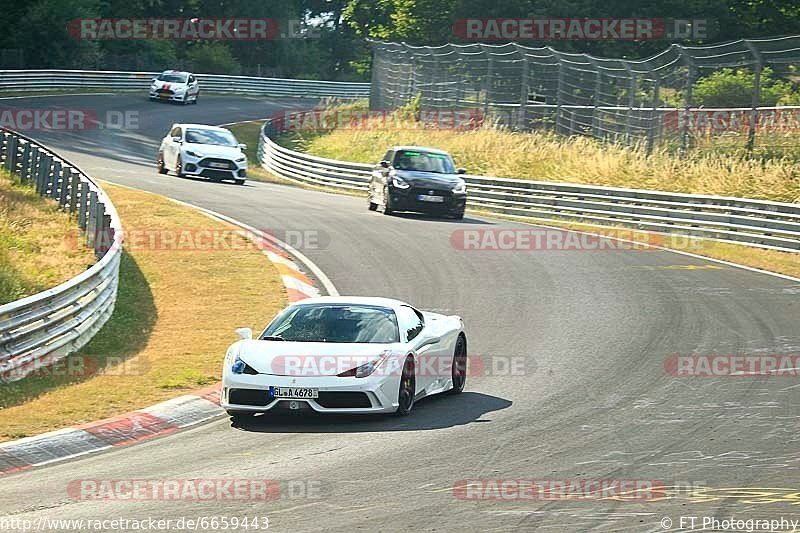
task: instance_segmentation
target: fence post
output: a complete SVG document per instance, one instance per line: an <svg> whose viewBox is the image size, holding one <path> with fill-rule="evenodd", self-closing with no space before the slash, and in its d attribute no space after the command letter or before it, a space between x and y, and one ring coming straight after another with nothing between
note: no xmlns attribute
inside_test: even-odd
<svg viewBox="0 0 800 533"><path fill-rule="evenodd" d="M651 104L651 120L648 128L647 145L646 151L648 155L652 154L654 147L655 140L658 136L654 133L660 129L661 121L657 109L659 105L660 97L660 86L661 80L659 75L656 75L654 81L653 96Z"/></svg>
<svg viewBox="0 0 800 533"><path fill-rule="evenodd" d="M760 52L750 40L744 40L745 44L753 55L756 60L754 78L754 85L752 97L752 107L749 118L747 148L747 152L752 152L754 148L756 132L758 120L758 109L761 99L761 79L763 68L763 59Z"/></svg>
<svg viewBox="0 0 800 533"><path fill-rule="evenodd" d="M485 45L481 44L482 51L486 54L487 60L487 69L483 84L484 96L484 120L488 115L490 100L490 94L492 85L493 71L493 62L491 54L486 50Z"/></svg>
<svg viewBox="0 0 800 533"><path fill-rule="evenodd" d="M564 75L564 67L562 59L553 48L547 47L548 51L551 53L558 63L558 70L556 94L556 107L555 130L556 134L560 133L560 128L562 120L562 111L563 99L562 95L563 91Z"/></svg>
<svg viewBox="0 0 800 533"><path fill-rule="evenodd" d="M697 70L696 65L693 59L680 44L676 44L671 45L676 49L681 56L688 69L687 83L685 95L684 108L684 116L679 118L678 124L683 118L683 125L681 135L680 156L685 157L688 147L689 129L691 121L691 114L693 85L697 77Z"/></svg>
<svg viewBox="0 0 800 533"><path fill-rule="evenodd" d="M527 55L525 54L524 49L521 45L515 43L515 48L519 51L522 58L522 71L521 82L520 103L517 121L517 130L526 130L527 122L527 105L529 94L529 84L528 80L529 74L529 67Z"/></svg>

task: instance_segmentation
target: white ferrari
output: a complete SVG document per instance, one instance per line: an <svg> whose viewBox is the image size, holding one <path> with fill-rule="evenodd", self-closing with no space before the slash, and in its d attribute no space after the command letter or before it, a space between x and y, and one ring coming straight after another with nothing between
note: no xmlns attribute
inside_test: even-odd
<svg viewBox="0 0 800 533"><path fill-rule="evenodd" d="M256 339L249 328L237 329L240 340L229 347L224 361L221 397L221 405L232 418L236 419L275 409L308 410L324 413L395 413L408 416L417 400L427 396L447 392L456 394L463 391L466 379L467 343L462 318L421 311L398 300L366 297L321 297L302 300L291 305L278 314Z"/></svg>

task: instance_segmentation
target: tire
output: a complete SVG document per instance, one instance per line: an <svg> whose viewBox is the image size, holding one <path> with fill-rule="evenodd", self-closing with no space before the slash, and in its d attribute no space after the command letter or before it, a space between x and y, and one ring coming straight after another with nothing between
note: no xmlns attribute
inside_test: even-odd
<svg viewBox="0 0 800 533"><path fill-rule="evenodd" d="M183 99L180 104L184 106L188 104L188 94L185 94Z"/></svg>
<svg viewBox="0 0 800 533"><path fill-rule="evenodd" d="M236 185L244 185L244 184L246 180L242 179L236 179L234 181Z"/></svg>
<svg viewBox="0 0 800 533"><path fill-rule="evenodd" d="M395 413L398 416L407 416L411 413L414 404L415 386L415 371L413 358L409 356L405 360L400 382L398 393L398 407Z"/></svg>
<svg viewBox="0 0 800 533"><path fill-rule="evenodd" d="M185 176L182 170L182 164L180 156L177 157L175 168L175 172L178 177L185 177Z"/></svg>
<svg viewBox="0 0 800 533"><path fill-rule="evenodd" d="M198 103L199 93L199 91L192 102L193 105L196 105Z"/></svg>
<svg viewBox="0 0 800 533"><path fill-rule="evenodd" d="M378 206L378 204L372 201L372 197L371 192L368 192L368 210L371 211L376 211Z"/></svg>
<svg viewBox="0 0 800 533"><path fill-rule="evenodd" d="M233 424L241 423L249 421L253 419L256 413L247 411L239 411L227 410L226 412L229 416Z"/></svg>
<svg viewBox="0 0 800 533"><path fill-rule="evenodd" d="M464 211L462 211L453 215L453 217L454 220L463 220L464 216Z"/></svg>
<svg viewBox="0 0 800 533"><path fill-rule="evenodd" d="M384 196L383 201L384 199L383 215L391 215L395 212L391 205L391 200L389 192L388 187L384 187Z"/></svg>
<svg viewBox="0 0 800 533"><path fill-rule="evenodd" d="M161 174L167 174L168 172L164 164L163 155L164 154L160 153L158 155L157 161L157 165L158 173Z"/></svg>
<svg viewBox="0 0 800 533"><path fill-rule="evenodd" d="M459 335L454 352L453 363L451 373L451 377L453 384L453 388L448 393L453 395L462 393L464 389L466 381L467 363L467 346L466 339L463 335Z"/></svg>

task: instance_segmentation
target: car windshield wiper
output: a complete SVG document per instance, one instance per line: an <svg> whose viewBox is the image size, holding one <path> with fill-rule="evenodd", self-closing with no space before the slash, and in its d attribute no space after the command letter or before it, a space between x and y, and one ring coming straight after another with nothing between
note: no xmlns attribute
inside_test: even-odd
<svg viewBox="0 0 800 533"><path fill-rule="evenodd" d="M266 335L261 337L261 340L281 341L285 341L285 340L282 336L278 335Z"/></svg>

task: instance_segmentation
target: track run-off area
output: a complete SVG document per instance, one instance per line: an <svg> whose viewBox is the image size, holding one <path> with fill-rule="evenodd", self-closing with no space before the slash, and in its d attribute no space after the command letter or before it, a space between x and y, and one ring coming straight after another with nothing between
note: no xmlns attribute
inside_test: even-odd
<svg viewBox="0 0 800 533"><path fill-rule="evenodd" d="M132 111L137 118L135 127L25 132L75 163L93 177L163 195L226 215L263 231L276 233L312 231L322 237L301 251L328 276L340 294L396 297L423 309L462 316L468 332L470 356L490 364L469 375L465 394L421 400L409 418L269 415L235 428L227 418L140 444L5 476L0 484L0 514L20 518L81 519L269 516L271 530L508 530L513 529L631 531L691 530L686 517L725 519L800 519L800 377L677 377L666 368L675 355L797 355L800 351L800 282L665 251L609 248L593 250L464 250L454 245L454 231L527 228L531 226L467 214L463 222L412 215L387 216L367 210L366 199L253 181L241 186L160 175L155 170L155 150L171 125L178 122L217 124L268 117L285 108L311 108L313 101L203 96L195 107L154 104L138 93L0 99L0 109L91 109L97 117ZM82 479L117 480L267 479L306 488L267 501L131 499L95 500L71 497L70 484ZM665 488L645 498L550 497L504 490L493 492L463 490L465 481L544 480L616 480L657 482ZM215 287L195 287L213 299ZM262 324L241 324L258 329L273 317L264 315Z"/></svg>

